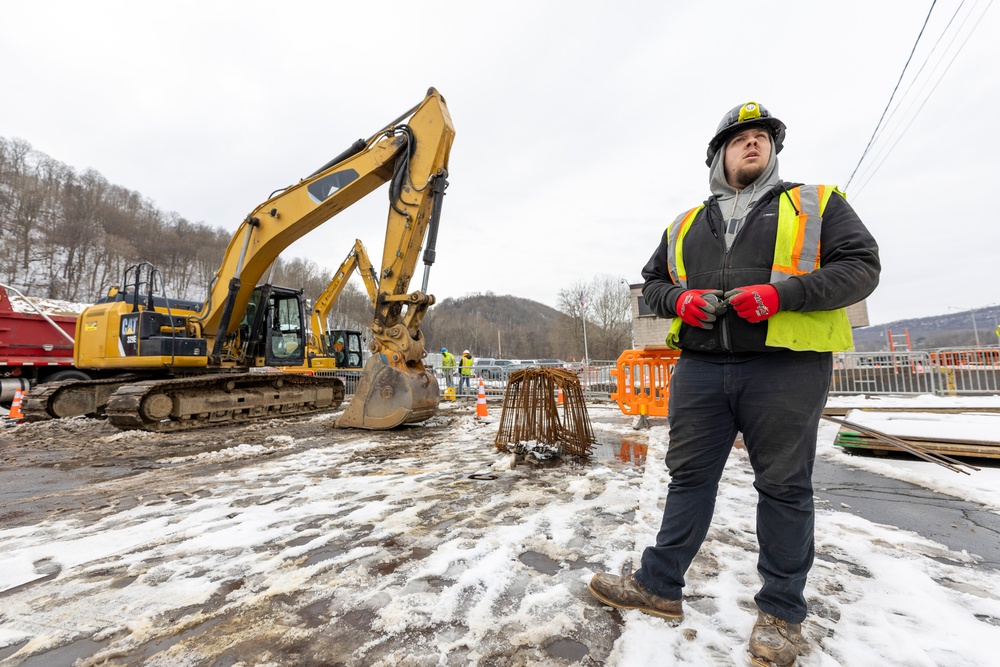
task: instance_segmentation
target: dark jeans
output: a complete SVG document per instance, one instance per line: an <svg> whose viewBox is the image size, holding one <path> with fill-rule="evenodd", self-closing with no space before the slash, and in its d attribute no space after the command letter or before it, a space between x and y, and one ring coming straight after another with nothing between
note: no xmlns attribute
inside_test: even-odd
<svg viewBox="0 0 1000 667"><path fill-rule="evenodd" d="M467 375L461 374L457 391L458 395L464 394L464 389L462 387L471 389L471 375Z"/></svg>
<svg viewBox="0 0 1000 667"><path fill-rule="evenodd" d="M832 354L810 352L776 352L742 363L719 364L680 358L670 381L669 414L670 439L665 461L671 477L661 526L654 545L645 549L636 577L643 586L667 599L680 599L686 572L706 536L712 520L719 482L737 433L741 431L755 476L757 503L758 570L764 582L755 599L760 610L790 622L801 622L806 615L805 582L814 557L814 514L812 476L818 425L831 381Z"/></svg>

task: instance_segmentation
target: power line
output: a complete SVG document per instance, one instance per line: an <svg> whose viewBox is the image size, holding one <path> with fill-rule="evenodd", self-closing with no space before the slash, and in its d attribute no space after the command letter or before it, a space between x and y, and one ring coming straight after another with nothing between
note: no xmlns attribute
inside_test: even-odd
<svg viewBox="0 0 1000 667"><path fill-rule="evenodd" d="M882 123L902 80L919 42L928 23L932 12L936 4L936 0L932 0L931 6L904 67L877 125L858 163L852 172L844 188L846 192L854 176L868 152Z"/></svg>
<svg viewBox="0 0 1000 667"><path fill-rule="evenodd" d="M913 115L882 158L863 182L858 187L853 194L857 196L881 167L912 124L929 99L943 79L945 75L976 29L994 0L989 0L986 7L977 19L974 25L957 50L940 76Z"/></svg>
<svg viewBox="0 0 1000 667"><path fill-rule="evenodd" d="M904 102L913 90L913 87L920 78L922 74L964 5L966 0L962 0L951 17L925 58L920 68L907 85L897 104L888 115L871 144L873 146L879 142L888 129L897 113L902 109ZM879 161L886 149L884 145L875 156L870 160L868 165L858 173L854 174L859 180L865 179L872 169L871 162ZM967 16L957 30L951 41L945 49L945 53L957 37L968 16ZM928 79L932 78L940 63L945 57L943 52L937 63L932 69ZM925 80L917 94L919 97L929 82ZM907 110L912 109L916 101L912 101ZM859 192L860 187L852 192L855 196Z"/></svg>

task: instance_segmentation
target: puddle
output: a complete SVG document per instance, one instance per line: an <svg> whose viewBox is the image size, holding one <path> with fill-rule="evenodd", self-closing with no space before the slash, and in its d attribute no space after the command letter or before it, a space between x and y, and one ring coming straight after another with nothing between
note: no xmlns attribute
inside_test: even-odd
<svg viewBox="0 0 1000 667"><path fill-rule="evenodd" d="M202 634L226 620L226 616L220 616L208 620L174 635L153 640L145 644L140 651L129 656L130 661L134 660L133 664L140 664L143 659L165 651L176 644L192 637L197 634ZM54 664L62 664L64 663L50 663ZM74 664L70 662L65 664Z"/></svg>
<svg viewBox="0 0 1000 667"><path fill-rule="evenodd" d="M640 468L644 467L646 461L648 446L645 442L628 438L622 438L617 441L599 442L594 446L591 456L591 460L604 462L615 461L633 465Z"/></svg>
<svg viewBox="0 0 1000 667"><path fill-rule="evenodd" d="M451 580L435 577L430 577L425 580L428 586L435 589L443 589L455 583Z"/></svg>
<svg viewBox="0 0 1000 667"><path fill-rule="evenodd" d="M310 552L306 559L301 565L303 567L314 565L340 556L346 553L346 549L341 549L335 548L333 549L323 549Z"/></svg>
<svg viewBox="0 0 1000 667"><path fill-rule="evenodd" d="M560 563L540 553L533 551L528 551L523 553L519 556L519 560L526 565L544 574L551 575L556 574L562 569Z"/></svg>
<svg viewBox="0 0 1000 667"><path fill-rule="evenodd" d="M342 621L347 625L355 629L362 630L370 630L375 617L374 613L368 610L362 609L349 612L342 617Z"/></svg>
<svg viewBox="0 0 1000 667"><path fill-rule="evenodd" d="M111 588L118 589L125 588L136 580L139 577L137 576L130 576L124 577L113 582L110 585Z"/></svg>
<svg viewBox="0 0 1000 667"><path fill-rule="evenodd" d="M73 665L76 661L92 656L107 646L109 642L95 642L88 638L78 640L64 646L32 656L19 663L19 667L54 667L58 665Z"/></svg>
<svg viewBox="0 0 1000 667"><path fill-rule="evenodd" d="M303 621L303 627L311 629L323 625L329 621L329 600L320 600L309 605L299 610L298 615Z"/></svg>
<svg viewBox="0 0 1000 667"><path fill-rule="evenodd" d="M545 650L548 654L554 658L571 660L575 662L581 661L589 654L589 650L586 645L571 639L560 639L547 646Z"/></svg>

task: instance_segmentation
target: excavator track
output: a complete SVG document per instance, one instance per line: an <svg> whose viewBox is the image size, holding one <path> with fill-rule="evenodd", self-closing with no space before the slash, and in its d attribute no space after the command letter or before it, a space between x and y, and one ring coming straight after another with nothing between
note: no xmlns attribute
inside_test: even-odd
<svg viewBox="0 0 1000 667"><path fill-rule="evenodd" d="M344 382L338 378L284 373L278 374L245 373L198 376L175 379L141 381L122 386L110 398L105 411L108 421L117 428L124 430L141 430L153 432L171 432L264 419L311 413L340 407L345 395Z"/></svg>
<svg viewBox="0 0 1000 667"><path fill-rule="evenodd" d="M120 376L115 378L95 380L74 380L41 384L31 390L21 408L27 422L32 422L80 416L93 417L103 417L105 407L111 395L122 386L137 380L139 376Z"/></svg>

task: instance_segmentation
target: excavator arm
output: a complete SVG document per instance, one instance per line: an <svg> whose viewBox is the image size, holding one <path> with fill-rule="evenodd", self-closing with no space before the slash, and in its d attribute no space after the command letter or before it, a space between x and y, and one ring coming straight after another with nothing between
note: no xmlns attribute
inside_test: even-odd
<svg viewBox="0 0 1000 667"><path fill-rule="evenodd" d="M412 347L406 339L419 339L419 325L423 310L434 300L421 292L407 293L418 255L429 227L433 225L424 259L428 267L434 260L434 244L441 203L447 182L447 164L455 131L443 97L433 87L418 105L368 139L357 143L311 176L269 198L250 213L233 236L201 313L195 318L215 363L243 360L237 333L241 316L250 301L255 286L274 261L289 245L381 186L390 182L389 208L374 325L376 340L384 339L384 348L392 349L409 360L422 351ZM408 330L405 336L393 329L402 322Z"/></svg>
<svg viewBox="0 0 1000 667"><path fill-rule="evenodd" d="M389 209L372 326L371 356L366 364L354 396L336 425L380 430L426 419L437 412L439 389L435 378L422 365L426 354L420 324L434 297L426 294L429 266L434 263L437 232L448 173L448 160L455 131L444 100L432 87L422 102L368 139L360 141L309 177L269 198L248 215L231 241L202 312L194 319L207 343L210 365L245 364L244 347L238 333L240 322L256 284L286 247L385 183L389 183ZM423 253L425 268L421 290L408 292L425 236L428 244Z"/></svg>
<svg viewBox="0 0 1000 667"><path fill-rule="evenodd" d="M311 316L311 330L317 340L324 340L324 336L327 331L328 317L352 274L357 270L362 277L373 307L378 299L378 276L361 240L357 239L353 247L335 273L331 281L323 292L317 299L312 309ZM325 351L317 350L318 354Z"/></svg>

